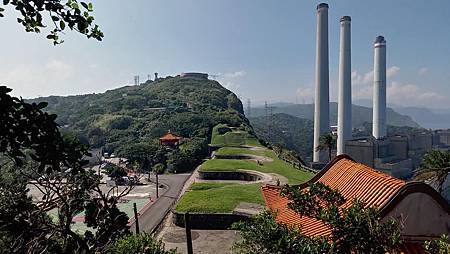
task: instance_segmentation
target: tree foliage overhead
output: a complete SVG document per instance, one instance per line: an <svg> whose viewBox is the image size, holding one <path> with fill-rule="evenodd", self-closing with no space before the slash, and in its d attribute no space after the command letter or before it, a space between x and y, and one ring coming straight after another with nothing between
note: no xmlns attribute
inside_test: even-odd
<svg viewBox="0 0 450 254"><path fill-rule="evenodd" d="M41 31L49 26L53 27L47 36L47 39L52 40L55 45L59 44L63 42L59 35L64 32L68 28L86 36L88 38L92 38L101 41L104 35L100 30L98 25L94 23L94 17L90 15L93 11L93 4L82 1L72 0L3 0L3 6L12 6L20 15L16 22L24 26L26 32L40 33ZM0 17L4 17L5 9L0 7Z"/></svg>
<svg viewBox="0 0 450 254"><path fill-rule="evenodd" d="M450 173L450 151L436 150L432 150L424 156L419 169L415 175L415 179L423 181L429 181L433 185L435 185L440 193L444 194L445 190L444 188L444 184L447 178Z"/></svg>
<svg viewBox="0 0 450 254"><path fill-rule="evenodd" d="M119 237L128 232L128 217L117 208L118 200L127 194L128 189L116 196L112 196L108 193L104 194L100 188L100 178L91 170L83 168L86 163L82 158L87 154L87 146L80 143L75 136L61 134L55 121L56 116L42 111L46 104L27 103L22 100L9 95L10 89L4 87L0 87L0 225L0 252L5 251L9 253L79 253L103 251ZM89 229L82 236L72 229L73 217L85 210L85 221ZM29 196L29 185L34 186L42 196L33 201ZM52 220L47 214L47 210L56 209L56 217Z"/></svg>

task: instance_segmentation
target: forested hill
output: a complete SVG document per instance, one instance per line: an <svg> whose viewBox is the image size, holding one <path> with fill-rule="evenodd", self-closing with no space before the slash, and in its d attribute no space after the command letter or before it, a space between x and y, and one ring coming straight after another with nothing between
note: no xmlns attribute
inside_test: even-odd
<svg viewBox="0 0 450 254"><path fill-rule="evenodd" d="M308 162L312 160L313 142L313 132L314 122L311 120L297 117L283 113L278 113L273 115L271 119L265 116L251 117L250 122L259 138L263 139L273 144L281 144L286 148L295 151L301 155L304 160ZM388 125L387 130L388 136L395 135L406 135L425 132L426 130L421 128L401 126L403 127ZM372 131L372 125L367 122L363 123L361 128L354 129L353 133L353 137L366 137L371 135Z"/></svg>
<svg viewBox="0 0 450 254"><path fill-rule="evenodd" d="M287 104L278 104L273 108L273 113L283 113L302 118L306 119L313 120L314 114L314 104ZM372 108L356 105L352 105L352 123L353 127L362 127L365 122L372 122ZM390 108L387 108L387 124L395 126L421 127L409 116L400 114ZM337 124L337 102L330 102L330 122L332 126ZM251 109L251 116L256 117L265 115L265 111L264 107L256 107Z"/></svg>
<svg viewBox="0 0 450 254"><path fill-rule="evenodd" d="M300 118L288 114L278 113L274 114L270 122L270 134L269 131L267 118L265 116L253 117L249 119L257 135L261 138L274 144L280 144L288 149L298 152L303 159L308 162L312 160L313 134L313 121L311 120Z"/></svg>
<svg viewBox="0 0 450 254"><path fill-rule="evenodd" d="M223 123L238 127L241 126L248 127L248 121L243 115L243 109L242 104L235 94L221 86L218 82L210 80L201 80L189 78L183 78L178 76L165 78L147 82L138 86L128 86L108 91L104 93L62 97L56 96L37 98L32 101L45 101L49 103L46 110L58 115L57 121L62 126L62 130L67 130L75 133L93 147L102 147L109 152L116 152L131 144L153 142L168 131L195 140L199 140L203 143L207 142L213 126L219 123Z"/></svg>

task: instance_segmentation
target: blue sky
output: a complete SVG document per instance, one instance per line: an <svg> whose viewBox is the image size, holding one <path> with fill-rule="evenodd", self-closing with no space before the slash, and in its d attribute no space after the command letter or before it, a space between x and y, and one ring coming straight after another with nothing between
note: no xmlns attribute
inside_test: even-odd
<svg viewBox="0 0 450 254"><path fill-rule="evenodd" d="M2 36L0 51L0 83L13 87L15 95L26 97L77 94L99 92L133 83L133 76L139 73L142 82L150 74L157 72L162 76L175 75L184 71L196 71L219 75L218 80L245 100L249 97L254 104L282 101L309 103L313 100L315 49L316 9L317 1L282 0L162 0L158 1L140 0L127 1L111 0L93 1L96 20L105 34L104 41L98 42L74 33L64 35L65 44L55 47L43 35L27 34L15 20L15 13L8 8L4 19L0 19L0 29ZM371 70L373 66L373 41L377 35L385 35L388 47L388 103L450 109L450 1L403 0L391 1L342 1L329 1L330 71L330 94L332 101L337 99L339 17L345 15L352 16L352 48L353 100L371 99Z"/></svg>

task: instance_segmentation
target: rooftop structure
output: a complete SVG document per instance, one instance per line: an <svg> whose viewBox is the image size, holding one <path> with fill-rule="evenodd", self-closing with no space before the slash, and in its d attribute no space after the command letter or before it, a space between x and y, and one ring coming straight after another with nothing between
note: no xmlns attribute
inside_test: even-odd
<svg viewBox="0 0 450 254"><path fill-rule="evenodd" d="M314 177L308 182L297 187L306 188L310 183L321 182L335 189L339 190L346 200L341 208L349 207L352 199L357 198L368 206L377 207L380 219L391 218L402 218L404 225L401 233L404 240L412 242L438 237L443 234L450 234L450 208L448 203L431 187L424 183L418 182L406 182L375 170L365 165L356 162L347 155L339 155ZM277 186L268 185L261 187L267 208L277 212L277 221L295 226L300 226L303 233L309 236L327 236L331 235L331 229L320 221L310 217L300 215L288 208L288 198L280 195L281 187Z"/></svg>
<svg viewBox="0 0 450 254"><path fill-rule="evenodd" d="M159 137L160 145L162 145L174 147L178 146L180 142L182 139L182 137L172 134L169 129L168 134L166 134L160 138Z"/></svg>
<svg viewBox="0 0 450 254"><path fill-rule="evenodd" d="M208 74L204 73L188 72L186 73L181 73L180 76L183 77L187 78L204 79L208 79Z"/></svg>

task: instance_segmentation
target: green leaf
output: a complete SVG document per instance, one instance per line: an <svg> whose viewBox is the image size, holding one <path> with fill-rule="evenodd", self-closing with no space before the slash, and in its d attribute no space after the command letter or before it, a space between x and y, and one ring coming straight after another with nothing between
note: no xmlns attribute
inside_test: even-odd
<svg viewBox="0 0 450 254"><path fill-rule="evenodd" d="M86 9L88 9L88 4L87 4L84 2L80 2L81 5Z"/></svg>
<svg viewBox="0 0 450 254"><path fill-rule="evenodd" d="M9 4L9 1L11 0L3 0L3 4L5 5Z"/></svg>
<svg viewBox="0 0 450 254"><path fill-rule="evenodd" d="M63 30L65 29L65 23L62 19L60 22L60 29Z"/></svg>
<svg viewBox="0 0 450 254"><path fill-rule="evenodd" d="M94 4L90 3L88 5L88 9L91 13L93 10L93 5Z"/></svg>
<svg viewBox="0 0 450 254"><path fill-rule="evenodd" d="M37 103L39 104L37 105L39 109L43 109L43 108L47 107L48 103L46 102L39 102L41 103Z"/></svg>

